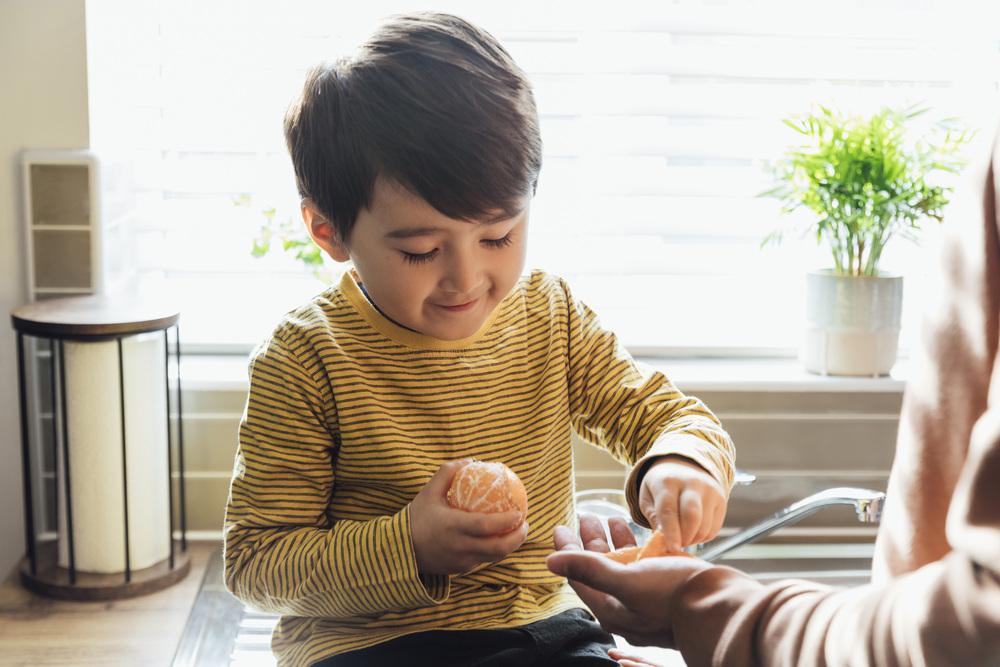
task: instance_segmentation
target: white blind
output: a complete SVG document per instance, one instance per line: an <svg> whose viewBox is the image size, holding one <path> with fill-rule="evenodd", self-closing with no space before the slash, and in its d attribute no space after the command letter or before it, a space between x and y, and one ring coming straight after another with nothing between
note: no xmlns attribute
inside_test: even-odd
<svg viewBox="0 0 1000 667"><path fill-rule="evenodd" d="M980 131L980 140L992 138L1000 60L1000 24L983 9L931 0L924 2L799 2L437 3L429 8L461 14L499 37L535 85L545 151L543 171L531 218L529 263L568 277L572 286L633 348L702 353L783 353L795 349L800 333L804 272L830 265L826 250L805 239L762 250L759 241L779 224L778 203L755 196L771 185L762 167L796 139L780 120L822 102L857 113L920 101L930 108L929 120L955 115ZM293 176L281 135L281 118L311 65L349 52L385 15L415 8L407 3L253 2L106 2L87 3L92 137L94 147L127 145L139 151L137 178L141 191L136 253L143 280L165 279L182 298L184 339L191 344L246 349L266 334L279 316L324 287L292 259L278 255L254 260L250 246L263 220L261 210L274 205L282 216L297 215ZM887 251L882 267L907 275L903 343L914 335L934 229L921 250L898 238ZM233 198L250 193L252 207L236 207Z"/></svg>

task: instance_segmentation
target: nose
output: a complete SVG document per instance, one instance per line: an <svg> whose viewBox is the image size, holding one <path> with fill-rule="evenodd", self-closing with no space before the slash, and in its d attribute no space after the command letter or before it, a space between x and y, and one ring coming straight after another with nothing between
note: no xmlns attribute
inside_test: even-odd
<svg viewBox="0 0 1000 667"><path fill-rule="evenodd" d="M480 269L474 253L459 251L451 252L441 283L442 290L466 296L471 295L476 289L480 282Z"/></svg>

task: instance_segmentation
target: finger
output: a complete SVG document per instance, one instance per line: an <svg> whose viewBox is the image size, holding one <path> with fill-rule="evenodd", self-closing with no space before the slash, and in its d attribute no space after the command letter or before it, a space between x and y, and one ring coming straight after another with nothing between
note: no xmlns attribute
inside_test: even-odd
<svg viewBox="0 0 1000 667"><path fill-rule="evenodd" d="M684 490L680 497L679 508L680 512L681 546L686 546L690 544L696 535L700 528L702 517L702 502L699 494L692 490Z"/></svg>
<svg viewBox="0 0 1000 667"><path fill-rule="evenodd" d="M646 659L633 649L624 649L617 647L615 647L608 650L609 657L619 661L624 660L630 660L636 663L645 664L649 664Z"/></svg>
<svg viewBox="0 0 1000 667"><path fill-rule="evenodd" d="M525 521L521 527L504 535L497 537L478 538L470 537L468 542L463 544L467 553L478 562L494 563L505 558L523 544L527 535L528 525Z"/></svg>
<svg viewBox="0 0 1000 667"><path fill-rule="evenodd" d="M444 499L457 471L472 459L467 458L451 461L442 464L432 477L427 483L427 487L435 492L435 497L440 497Z"/></svg>
<svg viewBox="0 0 1000 667"><path fill-rule="evenodd" d="M722 502L716 509L713 518L712 527L712 537L718 534L721 530L723 526L727 511L727 502Z"/></svg>
<svg viewBox="0 0 1000 667"><path fill-rule="evenodd" d="M497 543L498 548L503 552L504 556L511 553L520 547L526 540L530 527L529 523L525 521L521 523L520 527L510 532L495 539Z"/></svg>
<svg viewBox="0 0 1000 667"><path fill-rule="evenodd" d="M601 592L574 580L568 582L593 615L599 618L604 617L615 616L621 612L623 608L620 602L605 593ZM579 543L579 539L571 530L564 526L557 526L556 542L566 540L561 550L550 554L549 558L558 555L570 555L583 556L587 558L602 558L598 554L584 551ZM556 571L550 566L550 570L557 574L562 574Z"/></svg>
<svg viewBox="0 0 1000 667"><path fill-rule="evenodd" d="M699 545L711 540L711 530L703 522L698 532L688 545Z"/></svg>
<svg viewBox="0 0 1000 667"><path fill-rule="evenodd" d="M498 513L480 513L466 512L462 510L455 510L455 519L457 529L466 535L474 537L484 537L502 535L520 527L525 518L517 511Z"/></svg>
<svg viewBox="0 0 1000 667"><path fill-rule="evenodd" d="M695 538L694 543L701 544L709 541L717 535L721 526L721 520L725 514L725 502L720 502L713 507L705 509L702 519L701 529L698 536Z"/></svg>
<svg viewBox="0 0 1000 667"><path fill-rule="evenodd" d="M608 650L608 656L613 660L617 660L619 665L623 667L667 667L667 663L654 662L651 658L648 658L639 654L634 651L622 651L621 649L613 648ZM644 642L639 646L652 646L657 645Z"/></svg>
<svg viewBox="0 0 1000 667"><path fill-rule="evenodd" d="M609 529L614 547L616 549L631 547L636 545L636 538L628 524L625 520L619 517L612 517L608 522Z"/></svg>
<svg viewBox="0 0 1000 667"><path fill-rule="evenodd" d="M588 587L621 599L623 594L627 592L627 572L624 566L600 554L584 551L558 551L549 555L546 562L549 570L558 575L566 577L571 583L578 582Z"/></svg>
<svg viewBox="0 0 1000 667"><path fill-rule="evenodd" d="M626 658L618 660L620 667L662 667L656 663L646 662L648 661L639 661Z"/></svg>
<svg viewBox="0 0 1000 667"><path fill-rule="evenodd" d="M567 580L580 599L598 620L601 625L609 632L617 632L612 629L620 622L620 618L624 613L624 607L614 597L574 580Z"/></svg>
<svg viewBox="0 0 1000 667"><path fill-rule="evenodd" d="M597 619L603 629L609 633L622 635L642 622L642 618L628 609L617 599L574 580L568 580L569 584Z"/></svg>
<svg viewBox="0 0 1000 667"><path fill-rule="evenodd" d="M613 648L608 651L609 657L617 661L624 667L659 667L657 663L651 662L637 653L616 648Z"/></svg>
<svg viewBox="0 0 1000 667"><path fill-rule="evenodd" d="M583 548L579 535L571 529L562 525L557 525L554 530L554 545L556 550L582 550Z"/></svg>
<svg viewBox="0 0 1000 667"><path fill-rule="evenodd" d="M656 503L651 492L647 491L647 486L643 485L644 493L640 496L639 505L639 509L641 514L647 521L652 529L660 529L660 516L656 510Z"/></svg>
<svg viewBox="0 0 1000 667"><path fill-rule="evenodd" d="M706 502L702 508L702 516L699 524L692 539L689 544L700 544L708 540L712 532L712 524L715 508Z"/></svg>
<svg viewBox="0 0 1000 667"><path fill-rule="evenodd" d="M584 548L589 551L602 552L608 552L610 548L607 541L607 537L603 523L600 518L595 515L585 513L580 515L579 519L581 540Z"/></svg>
<svg viewBox="0 0 1000 667"><path fill-rule="evenodd" d="M670 495L666 495L661 501L658 508L657 516L659 520L659 527L665 538L669 550L679 550L683 544L681 544L682 538L676 496Z"/></svg>

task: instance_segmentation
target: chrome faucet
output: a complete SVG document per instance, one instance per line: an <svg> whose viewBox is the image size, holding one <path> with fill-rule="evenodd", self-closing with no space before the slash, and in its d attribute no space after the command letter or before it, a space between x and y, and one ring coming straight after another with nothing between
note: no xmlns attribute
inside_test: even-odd
<svg viewBox="0 0 1000 667"><path fill-rule="evenodd" d="M853 506L860 523L879 523L886 494L877 491L850 487L836 487L815 493L732 535L685 549L703 560L713 561L741 546L754 542L781 528L794 524L826 507L841 505ZM640 544L649 537L650 530L635 523L630 516L624 492L616 489L596 489L577 492L576 497L577 512L590 513L601 517L604 523L612 516L624 519ZM737 469L734 482L740 486L750 486L756 481L755 475ZM610 543L610 533L606 535Z"/></svg>
<svg viewBox="0 0 1000 667"><path fill-rule="evenodd" d="M807 497L781 510L770 517L739 531L731 536L715 540L696 547L692 550L693 554L705 560L714 561L738 547L754 542L778 529L798 522L825 507L840 505L854 506L859 522L866 523L879 523L885 498L884 493L866 489L846 487L838 487L825 490Z"/></svg>

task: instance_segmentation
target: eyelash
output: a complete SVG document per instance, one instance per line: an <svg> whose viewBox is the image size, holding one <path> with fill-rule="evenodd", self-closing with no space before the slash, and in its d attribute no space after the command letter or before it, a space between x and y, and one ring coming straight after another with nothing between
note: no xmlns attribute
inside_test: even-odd
<svg viewBox="0 0 1000 667"><path fill-rule="evenodd" d="M436 249L428 253L418 254L414 254L403 251L401 251L406 262L413 264L419 264L427 262L433 259L439 251Z"/></svg>
<svg viewBox="0 0 1000 667"><path fill-rule="evenodd" d="M419 254L408 253L404 251L401 251L406 262L413 264L419 264L431 261L437 254L439 250L436 249L430 252ZM492 248L502 248L508 246L513 242L509 233L503 237L498 239L483 239L481 242Z"/></svg>
<svg viewBox="0 0 1000 667"><path fill-rule="evenodd" d="M501 238L497 239L484 239L481 241L489 247L496 248L501 248L510 245L512 241L510 233Z"/></svg>

